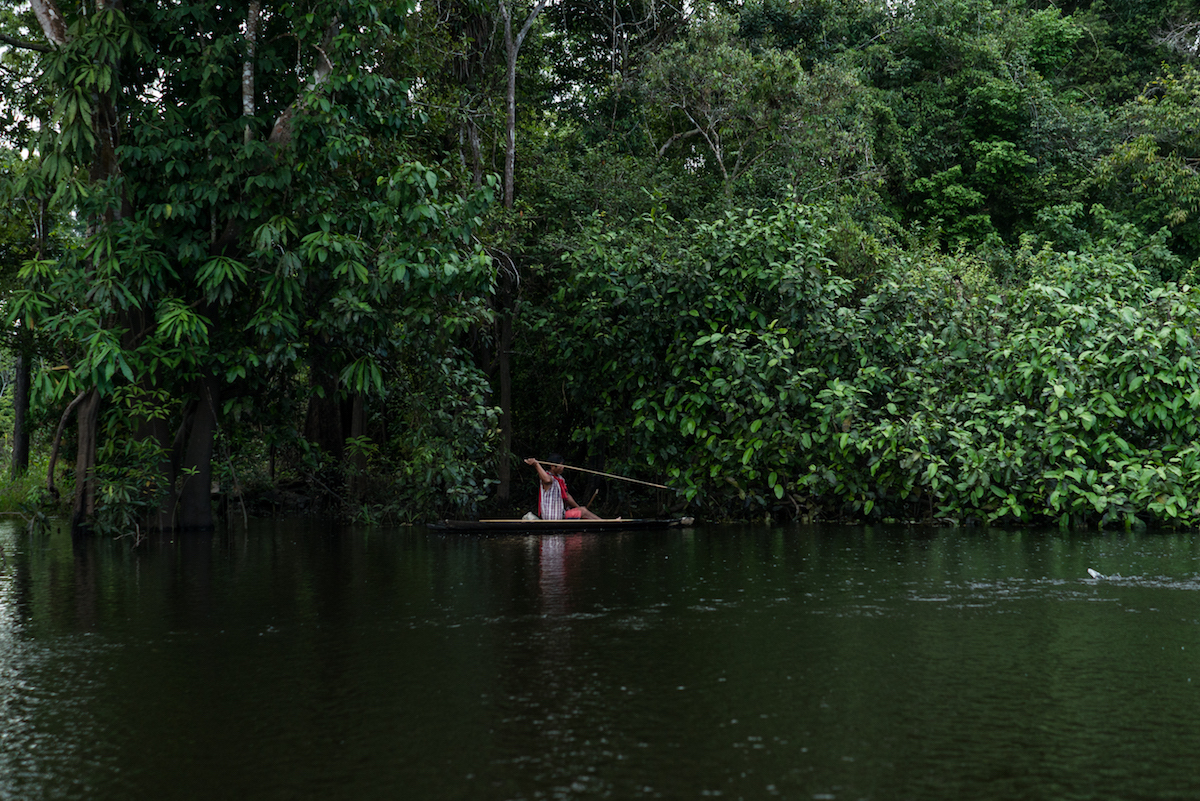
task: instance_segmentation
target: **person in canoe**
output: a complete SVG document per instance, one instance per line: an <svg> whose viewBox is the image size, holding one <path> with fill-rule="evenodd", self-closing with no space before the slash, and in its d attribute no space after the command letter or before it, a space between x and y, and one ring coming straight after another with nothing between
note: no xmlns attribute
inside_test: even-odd
<svg viewBox="0 0 1200 801"><path fill-rule="evenodd" d="M537 459L532 457L526 459L525 463L536 468L541 483L539 495L538 516L544 520L579 519L596 520L600 517L577 503L569 493L562 475L565 460L558 454L551 454L547 461L550 470L548 472Z"/></svg>

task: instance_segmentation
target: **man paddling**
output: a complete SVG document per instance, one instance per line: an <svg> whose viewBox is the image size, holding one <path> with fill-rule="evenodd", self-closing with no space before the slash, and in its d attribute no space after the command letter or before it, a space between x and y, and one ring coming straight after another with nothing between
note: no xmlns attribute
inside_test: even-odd
<svg viewBox="0 0 1200 801"><path fill-rule="evenodd" d="M525 460L526 464L534 466L538 473L541 484L539 495L538 517L544 520L579 519L595 520L601 518L584 507L578 504L569 493L562 475L565 459L556 453L550 455L547 461L550 467L549 473L536 458L531 457Z"/></svg>

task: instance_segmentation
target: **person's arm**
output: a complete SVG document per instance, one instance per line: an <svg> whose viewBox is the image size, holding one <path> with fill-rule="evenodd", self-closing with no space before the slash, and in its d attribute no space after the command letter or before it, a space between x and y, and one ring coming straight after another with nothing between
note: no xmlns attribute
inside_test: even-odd
<svg viewBox="0 0 1200 801"><path fill-rule="evenodd" d="M538 460L534 457L530 457L525 460L525 464L534 466L536 469L540 480L543 486L549 486L553 479L550 476L544 469Z"/></svg>

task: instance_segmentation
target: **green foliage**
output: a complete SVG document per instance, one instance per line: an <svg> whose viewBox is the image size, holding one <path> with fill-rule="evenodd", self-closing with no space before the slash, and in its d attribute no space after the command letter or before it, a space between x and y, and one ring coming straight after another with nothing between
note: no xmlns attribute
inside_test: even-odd
<svg viewBox="0 0 1200 801"><path fill-rule="evenodd" d="M883 92L881 100L908 133L902 145L889 148L891 193L902 202L901 218L937 229L942 243L952 248L962 245L975 246L998 237L1010 242L1028 228L1039 206L1074 199L1066 192L1083 178L1096 152L1098 132L1103 137L1103 116L1083 103L1074 91L1072 65L1085 32L1075 18L1055 8L1035 10L1018 3L965 1L914 5L898 9L893 24L868 46L848 57L865 72L865 82Z"/></svg>
<svg viewBox="0 0 1200 801"><path fill-rule="evenodd" d="M438 517L475 517L495 481L491 458L498 435L498 410L489 404L486 377L477 370L464 365L464 354L450 354L436 361L411 363L403 372L385 407L386 427L389 433L385 451L369 454L374 463L368 473L388 477L388 497L364 508L372 519L391 518L409 522Z"/></svg>
<svg viewBox="0 0 1200 801"><path fill-rule="evenodd" d="M31 533L45 531L51 524L52 518L62 513L61 504L48 496L45 484L45 474L47 466L44 460L31 460L30 469L15 477L8 477L4 482L0 482L0 515L21 520Z"/></svg>
<svg viewBox="0 0 1200 801"><path fill-rule="evenodd" d="M171 458L169 451L151 437L129 436L129 421L170 420L173 403L170 394L165 390L149 391L129 383L113 390L110 403L103 417L105 435L101 438L96 470L100 477L95 528L98 533L113 536L131 535L138 539L144 533L140 528L169 495L161 466L162 460Z"/></svg>
<svg viewBox="0 0 1200 801"><path fill-rule="evenodd" d="M35 226L37 215L37 204L15 192L15 185L28 171L28 167L19 160L18 154L8 150L0 149L0 285L6 291L14 287L20 264L36 255L37 241Z"/></svg>
<svg viewBox="0 0 1200 801"><path fill-rule="evenodd" d="M689 36L653 55L646 64L645 81L647 111L661 117L653 126L660 155L673 147L682 148L684 161L692 172L713 176L726 195L732 195L735 184L769 151L782 143L784 130L795 124L800 107L800 83L803 72L797 59L782 50L769 49L754 53L734 39L737 20L710 9L694 20Z"/></svg>
<svg viewBox="0 0 1200 801"><path fill-rule="evenodd" d="M1193 359L1199 298L1190 288L1158 287L1153 278L1131 266L1126 252L1090 255L1043 252L1030 256L1035 266L1033 280L1025 288L1004 290L988 286L932 304L906 297L904 317L891 318L881 332L855 344L862 366L850 388L835 393L859 399L850 429L830 435L816 451L824 464L810 465L809 491L830 494L867 514L878 504L926 498L939 516L1025 522L1052 520L1066 524L1132 522L1136 516L1162 523L1193 525L1200 508L1190 483L1195 477L1193 433L1200 422L1200 373ZM901 289L898 283L885 286L864 300L859 315ZM864 353L864 342L885 346L890 359ZM930 316L913 326L917 308L925 308Z"/></svg>
<svg viewBox="0 0 1200 801"><path fill-rule="evenodd" d="M805 63L807 69L821 62L832 60L845 51L873 38L888 22L885 8L880 5L839 0L819 0L815 2L799 2L795 0L756 0L744 4L739 14L740 34L748 40L795 52Z"/></svg>
<svg viewBox="0 0 1200 801"><path fill-rule="evenodd" d="M614 469L669 481L712 515L889 516L1023 521L1192 523L1194 516L1192 282L1200 268L1198 79L1184 38L1195 12L1184 2L1069 5L982 0L895 4L818 1L554 3L538 20L517 61L517 203L500 213L490 207L506 134L499 18L494 3L375 4L265 4L253 67L255 112L242 112L246 19L212 3L68 9L69 43L37 57L44 81L35 93L33 51L4 50L3 103L22 107L3 127L13 147L33 146L29 165L5 158L7 215L0 215L0 276L22 275L4 290L6 319L48 338L55 356L36 377L37 415L48 420L82 390L101 393L101 526L130 527L176 485L155 475L180 461L172 432L186 431L201 383L217 379L221 482L257 472L245 461L280 451L294 474L372 520L473 512L487 492L498 436L490 360L493 314L516 320L514 443L539 449L567 438ZM87 231L35 258L25 222L32 204L49 199ZM5 35L27 38L34 20L24 9L0 11ZM517 279L495 299L493 258ZM342 443L351 408L367 421Z"/></svg>
<svg viewBox="0 0 1200 801"><path fill-rule="evenodd" d="M995 522L1129 523L1194 524L1200 514L1195 436L1200 429L1200 368L1195 359L1200 297L1190 288L1166 285L1133 266L1127 246L1094 254L1025 252L1029 283L1005 288L971 257L896 254L894 264L865 295L832 274L823 255L829 234L813 210L787 204L773 213L741 212L710 224L645 219L640 227L616 232L596 225L571 257L577 280L556 296L565 317L537 319L535 329L553 332L551 360L591 422L574 428L574 438L606 453L625 470L641 464L671 481L688 499L742 517L765 511L806 515L972 518Z"/></svg>
<svg viewBox="0 0 1200 801"><path fill-rule="evenodd" d="M0 148L18 153L39 138L38 129L49 116L49 107L55 99L43 93L38 81L38 54L33 50L17 46L10 41L0 46ZM38 23L29 3L9 3L0 8L0 31L18 42L35 40Z"/></svg>
<svg viewBox="0 0 1200 801"><path fill-rule="evenodd" d="M1188 263L1200 259L1200 177L1196 173L1196 166L1200 161L1200 105L1200 75L1194 67L1188 66L1177 72L1169 70L1150 85L1123 113L1131 132L1099 164L1094 178L1107 209L1149 233L1164 227L1170 232L1170 248Z"/></svg>
<svg viewBox="0 0 1200 801"><path fill-rule="evenodd" d="M815 319L831 313L837 299L849 290L847 283L829 275L822 250L827 232L811 209L788 203L773 212L735 211L711 223L680 223L668 217L644 217L639 226L614 231L597 222L582 236L579 248L568 257L574 274L554 298L555 316L535 315L530 324L537 336L548 336L546 357L573 393L572 404L584 406L591 421L572 432L575 439L668 477L692 499L704 499L714 483L753 481L786 474L802 431L792 424L793 413L809 401L816 381L815 371L794 369L796 350Z"/></svg>
<svg viewBox="0 0 1200 801"><path fill-rule="evenodd" d="M23 286L8 303L8 318L27 321L53 340L61 361L35 378L35 401L59 407L80 391L96 390L107 402L98 460L100 526L121 529L154 507L174 480L159 466L179 463L168 434L185 425L197 382L216 376L222 409L282 386L298 391L297 375L307 375L318 392L383 398L390 362L421 357L440 367L454 335L487 316L491 284L490 260L474 236L493 192L491 183L460 193L445 169L414 157L408 146L421 118L408 107L408 84L379 62L408 8L355 3L299 9L289 4L265 4L254 70L260 119L242 116L243 20L213 5L106 8L70 19L69 42L43 58L46 85L59 88L55 136L44 141L39 179L90 224L86 238L55 261L26 262ZM120 402L130 394L158 397L164 423L154 444L144 438L149 419ZM98 120L115 113L124 138L115 143ZM325 69L307 85L295 67L298 43L302 70Z"/></svg>

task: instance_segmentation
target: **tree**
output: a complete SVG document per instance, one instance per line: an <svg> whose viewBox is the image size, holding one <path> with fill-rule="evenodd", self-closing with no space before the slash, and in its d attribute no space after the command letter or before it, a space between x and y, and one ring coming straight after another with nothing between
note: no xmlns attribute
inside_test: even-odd
<svg viewBox="0 0 1200 801"><path fill-rule="evenodd" d="M50 116L50 105L37 89L36 55L50 50L48 46L31 40L39 26L31 8L19 11L7 8L0 11L0 116L4 121L0 136L2 166L0 170L0 200L6 208L0 214L0 280L5 296L16 288L20 263L31 258L43 258L50 252L52 217L47 189L41 182L29 179L29 168L20 159L20 152L32 145L38 130ZM9 329L5 344L14 354L12 476L16 476L27 469L29 460L31 367L34 356L33 335L23 320Z"/></svg>
<svg viewBox="0 0 1200 801"><path fill-rule="evenodd" d="M798 359L807 335L849 289L849 283L830 274L824 253L829 233L818 211L788 201L771 210L739 209L710 222L649 216L615 230L597 218L568 258L573 280L563 281L549 308L562 310L562 319L552 319L549 311L532 318L535 331L554 325L555 337L537 355L539 363L551 365L569 393L569 405L577 410L571 438L591 449L602 450L628 470L639 464L669 478L691 500L718 501L728 481L769 480L772 490L790 472L803 428L792 424L810 405L819 376Z"/></svg>
<svg viewBox="0 0 1200 801"><path fill-rule="evenodd" d="M943 243L977 245L986 241L1012 241L1030 226L1038 207L1074 199L1068 192L1081 181L1081 166L1094 157L1095 130L1103 118L1077 102L1072 66L1085 31L1074 18L1053 7L1036 10L1010 4L968 1L895 7L889 27L876 39L845 57L863 70L864 82L876 88L899 125L908 130L902 147L891 150L888 188L906 220L939 229Z"/></svg>
<svg viewBox="0 0 1200 801"><path fill-rule="evenodd" d="M407 108L407 83L385 57L408 7L380 9L366 3L295 6L254 2L243 15L230 15L215 4L124 9L102 1L91 13L64 20L47 0L39 0L51 52L44 57L47 81L62 88L53 140L43 146L43 172L90 222L83 248L25 271L30 287L16 299L16 310L55 335L70 369L39 377L39 392L47 403L75 396L80 421L74 523L81 528L95 519L99 491L124 498L140 463L141 500L150 526L188 528L212 525L210 494L215 439L226 409L302 368L309 373L312 393L338 401L383 391L386 362L422 329L459 329L485 314L490 285L488 258L471 240L491 188L468 197L447 191L448 175L407 153L406 142L420 122Z"/></svg>
<svg viewBox="0 0 1200 801"><path fill-rule="evenodd" d="M754 53L734 40L737 21L710 8L708 12L695 17L688 37L663 49L649 60L645 75L648 108L661 110L657 152L660 157L677 147L684 148L691 169L698 171L707 165L718 173L725 197L731 197L737 182L765 156L786 141L786 132L798 122L801 109L800 82L803 72L796 58L773 48ZM698 148L688 146L691 141L702 143Z"/></svg>
<svg viewBox="0 0 1200 801"><path fill-rule="evenodd" d="M517 58L527 36L538 16L550 0L536 0L518 31L514 35L512 14L509 8L508 0L499 0L499 10L503 25L506 62L506 89L505 96L506 118L505 129L506 133L503 201L506 208L513 208L513 188L515 169L516 143L516 104Z"/></svg>
<svg viewBox="0 0 1200 801"><path fill-rule="evenodd" d="M518 85L537 70L520 73L519 59L550 0L534 0L528 4L509 0L442 0L422 7L428 39L440 47L429 71L430 79L422 88L418 100L446 117L442 124L451 130L442 139L452 141L461 161L478 184L486 173L498 168L501 175L501 203L511 213L517 204ZM497 499L503 502L509 497L512 432L512 396L511 351L513 343L513 320L520 280L520 245L493 232L491 243L497 269L490 348L481 343L476 349L480 362L487 364L494 379L499 402L501 439L498 469ZM486 153L502 153L501 164L487 158Z"/></svg>
<svg viewBox="0 0 1200 801"><path fill-rule="evenodd" d="M1126 135L1098 164L1094 177L1100 199L1108 211L1132 223L1149 236L1163 227L1170 232L1170 249L1187 264L1200 262L1200 114L1197 103L1200 98L1200 73L1191 65L1177 71L1170 70L1148 85L1144 93L1122 109ZM1164 278L1177 278L1176 274L1168 272Z"/></svg>
<svg viewBox="0 0 1200 801"><path fill-rule="evenodd" d="M18 154L3 149L0 153L0 247L0 289L6 306L8 296L18 288L21 265L29 260L45 258L52 248L51 228L54 222L45 193L33 185L33 191L19 192L19 186L30 186L28 179L29 165L18 158ZM36 353L33 332L25 320L15 320L4 338L3 346L13 354L12 406L13 410L11 470L14 479L28 468L31 429L30 416L31 372Z"/></svg>

